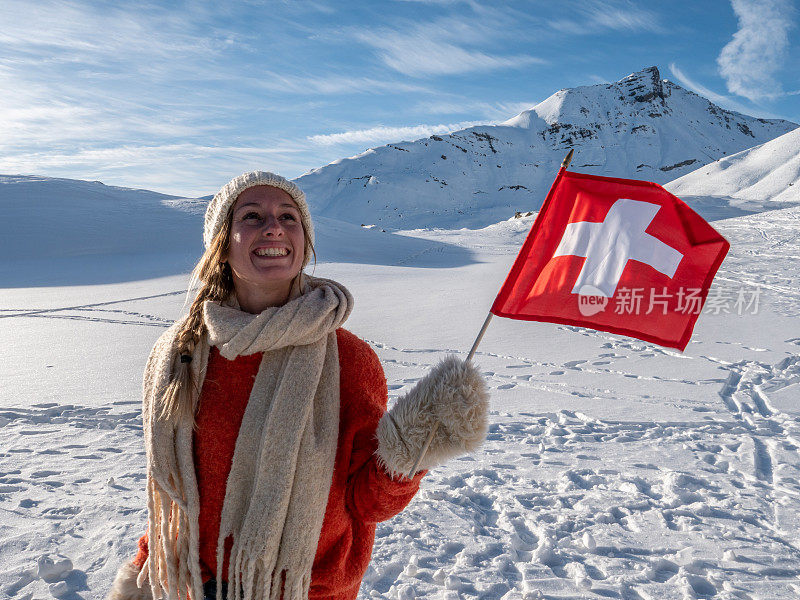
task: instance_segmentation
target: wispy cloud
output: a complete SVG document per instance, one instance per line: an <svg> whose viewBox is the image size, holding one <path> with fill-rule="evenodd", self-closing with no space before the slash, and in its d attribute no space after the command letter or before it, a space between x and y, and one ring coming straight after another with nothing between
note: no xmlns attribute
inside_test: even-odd
<svg viewBox="0 0 800 600"><path fill-rule="evenodd" d="M465 121L460 123L429 125L422 125L399 127L387 127L381 126L332 134L310 136L306 138L312 143L325 146L358 143L377 144L413 140L436 134L444 134L474 126L490 124L486 121Z"/></svg>
<svg viewBox="0 0 800 600"><path fill-rule="evenodd" d="M599 1L591 3L584 9L593 24L606 29L617 30L664 32L663 26L659 25L657 16L653 12L629 2L604 2Z"/></svg>
<svg viewBox="0 0 800 600"><path fill-rule="evenodd" d="M592 74L588 76L590 80L598 84L608 84L612 82L606 78L595 74Z"/></svg>
<svg viewBox="0 0 800 600"><path fill-rule="evenodd" d="M214 33L200 37L193 35L193 25L204 16L202 9L178 14L150 4L147 10L134 10L124 4L108 4L100 8L85 2L56 2L49 0L33 3L16 0L8 0L3 3L4 24L0 34L0 42L5 48L17 51L22 56L42 66L57 64L91 67L103 66L107 68L120 64L136 65L139 58L149 58L151 63L143 63L143 67L151 66L154 58L185 58L187 53L210 52L231 42L228 37Z"/></svg>
<svg viewBox="0 0 800 600"><path fill-rule="evenodd" d="M354 34L355 39L372 47L382 62L390 68L406 75L416 76L451 75L491 70L520 68L533 64L545 64L546 60L527 54L506 55L494 53L486 46L500 37L502 25L489 19L479 22L451 17L426 23L407 23L396 29L383 28L373 31L359 31Z"/></svg>
<svg viewBox="0 0 800 600"><path fill-rule="evenodd" d="M622 31L640 31L658 33L663 33L667 30L661 25L658 16L653 12L626 0L588 0L570 5L577 18L563 18L550 20L548 24L551 28L565 33L575 35L596 33L603 30Z"/></svg>
<svg viewBox="0 0 800 600"><path fill-rule="evenodd" d="M739 29L734 35L732 40L723 48L717 60L721 76L725 78L728 91L755 101L774 97L781 94L781 84L775 79L775 74L781 67L786 57L789 43L788 32L793 25L794 10L788 0L731 0L731 4L738 19Z"/></svg>
<svg viewBox="0 0 800 600"><path fill-rule="evenodd" d="M528 55L504 56L491 55L481 51L467 49L454 44L435 41L423 35L411 36L392 36L388 38L378 35L366 35L361 38L380 50L379 55L387 66L406 75L447 75L498 69L519 68L532 64L543 64L544 60Z"/></svg>
<svg viewBox="0 0 800 600"><path fill-rule="evenodd" d="M210 124L208 103L213 96L188 86L179 96L176 91L187 79L196 78L201 65L212 63L226 45L224 37L192 35L200 16L196 11L189 15L169 13L156 6L141 11L128 10L125 5L94 6L88 3L39 2L33 3L8 0L3 7L4 24L0 34L0 116L0 152L22 154L43 147L55 152L63 147L94 142L158 140L214 132L219 126ZM210 67L205 74L212 79L220 74Z"/></svg>
<svg viewBox="0 0 800 600"><path fill-rule="evenodd" d="M417 3L421 4L442 5L447 5L459 3L461 2L470 3L469 0L394 0L400 2Z"/></svg>
<svg viewBox="0 0 800 600"><path fill-rule="evenodd" d="M499 102L494 105L497 111L496 118L499 121L504 121L519 114L524 111L532 109L539 102Z"/></svg>
<svg viewBox="0 0 800 600"><path fill-rule="evenodd" d="M32 3L21 0L4 0L0 44L0 161L5 156L30 157L44 148L58 156L78 148L135 145L142 147L189 141L193 143L205 137L250 141L252 130L239 127L247 116L263 119L266 113L296 112L317 107L329 96L363 94L431 93L423 84L398 81L380 74L339 74L329 71L303 73L263 59L264 52L251 30L223 29L221 16L209 5L193 4L191 9L177 10L161 5L97 4L89 0L79 0L67 3L50 0ZM286 11L332 11L334 7L321 2L290 3ZM265 43L279 46L290 42L291 34L277 28ZM265 5L261 15L274 12Z"/></svg>
<svg viewBox="0 0 800 600"><path fill-rule="evenodd" d="M752 114L753 110L743 105L726 95L719 94L689 78L675 63L670 63L669 67L672 74L677 80L681 84L688 89L727 109L732 110L746 114Z"/></svg>
<svg viewBox="0 0 800 600"><path fill-rule="evenodd" d="M253 85L261 88L283 93L337 95L351 94L364 92L377 94L388 93L431 93L430 89L422 85L400 81L370 77L354 77L339 75L307 75L285 74L269 71L263 71Z"/></svg>
<svg viewBox="0 0 800 600"><path fill-rule="evenodd" d="M467 101L461 100L457 101L444 99L444 100L421 101L414 105L414 111L432 115L459 115L480 116L492 122L498 122L503 121L533 107L537 102L532 101L526 102L497 102Z"/></svg>

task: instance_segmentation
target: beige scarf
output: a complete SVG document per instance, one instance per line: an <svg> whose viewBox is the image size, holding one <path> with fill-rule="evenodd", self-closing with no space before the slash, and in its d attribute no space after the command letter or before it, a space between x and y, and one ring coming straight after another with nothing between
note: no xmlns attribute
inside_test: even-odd
<svg viewBox="0 0 800 600"><path fill-rule="evenodd" d="M238 435L223 504L217 550L217 581L221 581L225 538L233 536L228 574L228 597L237 600L272 600L280 597L282 578L284 600L307 599L312 567L331 483L338 438L339 396L339 370L336 331L352 311L352 296L342 285L327 279L305 277L304 293L281 306L269 308L257 316L242 312L235 306L208 302L203 306L208 335L195 348L190 365L200 390L207 363L210 344L218 347L224 359L264 352ZM188 587L194 600L204 598L199 561L199 498L192 454L192 423L172 425L155 418L160 410L158 390L167 383L175 359L180 321L161 337L152 351L145 373L143 415L148 467L149 556L136 582L141 587L148 580L156 600L165 592L170 600L181 598ZM217 586L217 600L221 600L221 586Z"/></svg>

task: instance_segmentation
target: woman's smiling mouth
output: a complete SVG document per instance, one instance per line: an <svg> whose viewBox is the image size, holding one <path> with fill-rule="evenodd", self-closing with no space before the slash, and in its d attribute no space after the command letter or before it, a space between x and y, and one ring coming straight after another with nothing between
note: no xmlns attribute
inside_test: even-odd
<svg viewBox="0 0 800 600"><path fill-rule="evenodd" d="M289 254L289 250L286 248L282 248L268 247L266 248L258 248L253 252L258 256L262 257L266 256L273 257L278 257L285 256Z"/></svg>

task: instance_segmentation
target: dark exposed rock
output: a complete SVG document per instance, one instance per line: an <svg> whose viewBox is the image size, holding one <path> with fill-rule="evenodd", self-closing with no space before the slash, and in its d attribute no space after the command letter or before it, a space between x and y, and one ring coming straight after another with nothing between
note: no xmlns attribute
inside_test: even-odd
<svg viewBox="0 0 800 600"><path fill-rule="evenodd" d="M622 80L620 83L623 88L628 90L628 97L632 97L635 102L650 102L656 100L660 100L663 105L666 96L658 67L652 66L636 74Z"/></svg>
<svg viewBox="0 0 800 600"><path fill-rule="evenodd" d="M678 168L692 164L698 162L696 159L689 159L669 166L661 167L660 170L666 172Z"/></svg>
<svg viewBox="0 0 800 600"><path fill-rule="evenodd" d="M490 148L493 153L498 153L494 146L492 142L498 140L487 133L477 132L471 132L474 136L487 142Z"/></svg>
<svg viewBox="0 0 800 600"><path fill-rule="evenodd" d="M738 122L737 125L738 128L743 134L751 136L751 137L755 137L751 129L744 123Z"/></svg>

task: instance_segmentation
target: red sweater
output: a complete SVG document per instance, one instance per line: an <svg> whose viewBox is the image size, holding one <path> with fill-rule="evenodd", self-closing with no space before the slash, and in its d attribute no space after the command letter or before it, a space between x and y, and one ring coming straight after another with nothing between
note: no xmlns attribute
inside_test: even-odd
<svg viewBox="0 0 800 600"><path fill-rule="evenodd" d="M379 359L368 344L344 329L337 329L340 370L340 420L338 444L330 492L313 566L309 599L354 600L371 556L376 524L398 514L412 499L425 472L420 472L411 480L394 480L378 466L375 456L377 445L375 434L378 422L386 409L388 395L386 381ZM237 436L262 354L241 356L232 361L225 360L212 346L200 399L193 449L200 501L200 559L204 582L216 574L216 547L227 478L230 470ZM139 541L139 551L134 562L140 569L148 555L148 539L146 533ZM227 539L223 573L227 573L231 538Z"/></svg>

